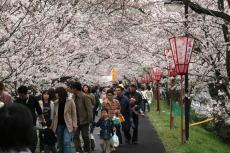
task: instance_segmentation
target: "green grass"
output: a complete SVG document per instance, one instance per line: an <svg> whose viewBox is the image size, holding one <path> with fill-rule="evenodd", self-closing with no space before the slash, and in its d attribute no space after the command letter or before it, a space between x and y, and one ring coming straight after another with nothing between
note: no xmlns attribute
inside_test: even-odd
<svg viewBox="0 0 230 153"><path fill-rule="evenodd" d="M167 105L162 100L161 105L161 112L160 116L159 114L160 113L156 112L156 109L148 114L149 117L153 125L157 131L160 138L165 147L166 151L166 153L230 153L230 145L224 144L215 134L208 131L200 127L190 127L190 136L189 140L185 144L181 144L180 133L180 120L179 116L174 116L174 129L170 130L169 125L169 109Z"/></svg>

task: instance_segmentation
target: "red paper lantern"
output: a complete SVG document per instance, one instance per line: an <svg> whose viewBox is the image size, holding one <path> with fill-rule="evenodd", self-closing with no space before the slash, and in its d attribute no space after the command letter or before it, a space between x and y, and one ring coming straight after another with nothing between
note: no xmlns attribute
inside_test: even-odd
<svg viewBox="0 0 230 153"><path fill-rule="evenodd" d="M169 65L168 68L168 76L171 77L175 77L177 74L175 68L175 66L173 65Z"/></svg>
<svg viewBox="0 0 230 153"><path fill-rule="evenodd" d="M188 70L189 65L195 40L194 38L190 37L186 37L180 36L182 37L174 37L169 39L170 44L171 46L173 58L177 74L182 75L186 74Z"/></svg>
<svg viewBox="0 0 230 153"><path fill-rule="evenodd" d="M154 71L154 80L156 81L160 81L162 76L162 72L161 69L159 69L155 68Z"/></svg>
<svg viewBox="0 0 230 153"><path fill-rule="evenodd" d="M177 74L175 69L175 65L173 59L172 50L170 49L168 49L164 51L164 52L166 59L167 63L169 64L168 67L168 75L171 77L175 77Z"/></svg>

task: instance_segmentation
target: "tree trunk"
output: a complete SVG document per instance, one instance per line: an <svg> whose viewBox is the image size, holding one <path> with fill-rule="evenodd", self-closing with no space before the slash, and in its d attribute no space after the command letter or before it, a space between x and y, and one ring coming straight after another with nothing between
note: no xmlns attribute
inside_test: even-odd
<svg viewBox="0 0 230 153"><path fill-rule="evenodd" d="M230 79L230 52L229 47L227 47L226 56L226 67L228 78L228 82Z"/></svg>
<svg viewBox="0 0 230 153"><path fill-rule="evenodd" d="M230 57L229 44L228 44L226 50L226 68L227 72L228 80L230 80ZM228 30L228 26L226 24L226 23L222 25L222 29L225 41L226 42L228 43L229 42L229 36L228 38L229 33Z"/></svg>
<svg viewBox="0 0 230 153"><path fill-rule="evenodd" d="M226 51L226 64L227 78L227 82L229 82L230 78L230 55L229 44L227 44ZM229 43L229 32L227 24L229 24L225 22L222 26L222 29L224 37L226 43ZM218 0L218 7L220 11L224 11L224 1L222 0ZM227 83L225 83L223 89L228 97L230 98L230 92L229 94Z"/></svg>

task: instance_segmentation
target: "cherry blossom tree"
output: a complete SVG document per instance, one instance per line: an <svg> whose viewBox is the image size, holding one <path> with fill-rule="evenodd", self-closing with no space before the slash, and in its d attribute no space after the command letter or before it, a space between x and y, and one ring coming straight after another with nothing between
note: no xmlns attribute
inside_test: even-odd
<svg viewBox="0 0 230 153"><path fill-rule="evenodd" d="M115 68L118 72L118 78L123 80L123 75L131 79L137 77L143 73L139 71L144 67L159 67L165 70L167 69L167 63L164 57L163 51L169 48L168 38L187 34L196 38L196 42L189 71L189 76L191 88L190 93L191 98L197 97L202 91L211 102L207 104L210 109L209 113L213 112L213 103L217 114L224 109L226 119L229 115L229 110L228 106L230 97L229 75L230 69L229 34L228 29L230 17L227 1L221 0L188 0L189 11L188 16L188 20L185 19L184 10L183 8L177 12L167 12L164 6L164 1L158 0L1 0L0 5L0 80L6 82L13 92L22 84L28 85L38 90L46 89L54 85L63 78L77 78L82 82L92 84L99 83L102 76L110 75L111 68ZM165 76L168 73L164 71ZM163 82L167 82L166 78Z"/></svg>

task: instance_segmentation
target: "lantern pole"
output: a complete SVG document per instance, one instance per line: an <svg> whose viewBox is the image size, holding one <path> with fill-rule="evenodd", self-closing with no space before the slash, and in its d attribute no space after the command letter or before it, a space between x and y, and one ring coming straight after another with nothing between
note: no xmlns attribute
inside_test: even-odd
<svg viewBox="0 0 230 153"><path fill-rule="evenodd" d="M181 79L180 82L181 86L180 99L180 111L181 125L181 129L180 127L181 133L181 142L182 144L185 143L185 135L184 122L184 118L183 120L184 116L183 118L184 114L184 106L183 102L184 104L183 99L183 95L184 97L183 92L184 94L183 89L183 75L181 75Z"/></svg>
<svg viewBox="0 0 230 153"><path fill-rule="evenodd" d="M154 95L155 97L154 92L155 94L154 89L154 85L153 80L154 82L153 73L151 69L150 70L150 76L151 80L150 83L151 91L153 94L152 98L151 101L152 99L150 106L150 110L152 107L152 111L154 111L154 102L155 98Z"/></svg>
<svg viewBox="0 0 230 153"><path fill-rule="evenodd" d="M173 90L172 89L173 85L172 87L172 82L171 80L170 91L170 128L171 130L174 126L174 122L173 119L174 121L172 112L173 108L172 102L173 94Z"/></svg>
<svg viewBox="0 0 230 153"><path fill-rule="evenodd" d="M157 110L159 113L160 115L160 96L159 85L159 81L157 81Z"/></svg>
<svg viewBox="0 0 230 153"><path fill-rule="evenodd" d="M187 141L189 138L189 128L190 116L190 112L191 102L188 97L188 87L189 83L188 72L188 70L185 75L185 90L184 88L185 92L184 102L185 106L185 137ZM188 17L188 0L186 0L184 1L185 7L185 19L186 19L185 23L186 33L185 33L187 37L188 33L188 21L187 23Z"/></svg>
<svg viewBox="0 0 230 153"><path fill-rule="evenodd" d="M152 79L152 85L151 83L152 87L152 92L153 94L152 99L152 103L151 101L152 105L152 109L154 112L154 108L155 98L155 89L154 84Z"/></svg>
<svg viewBox="0 0 230 153"><path fill-rule="evenodd" d="M170 43L172 47L173 50L172 51L176 68L177 74L181 75L181 83L180 81L181 87L180 102L180 106L181 124L181 142L182 144L185 143L186 139L185 125L188 126L185 124L184 118L184 112L188 113L187 117L188 116L189 118L189 109L184 110L184 103L186 103L185 106L190 105L186 100L189 100L187 96L187 95L188 91L188 82L185 84L183 84L183 75L188 74L188 69L192 52L193 47L194 43L194 38L184 37L183 37L175 38L175 37L170 39ZM183 58L183 55L178 53L177 47L179 48L180 46L185 44L185 41L187 42L186 44L186 48L184 48L186 52L185 53L186 57L184 57L184 63L183 63L177 59L179 59ZM179 46L176 46L177 40L180 45ZM185 89L185 87L183 90L183 86L187 87L186 88L186 90ZM184 78L185 82L189 80L187 79L186 81ZM186 91L187 92L186 94L185 91ZM181 42L183 42L184 40L184 43ZM184 96L184 92L185 94ZM189 120L185 120L187 121ZM187 123L189 122L185 122ZM185 77L186 79L186 76ZM187 119L186 117L185 118Z"/></svg>

